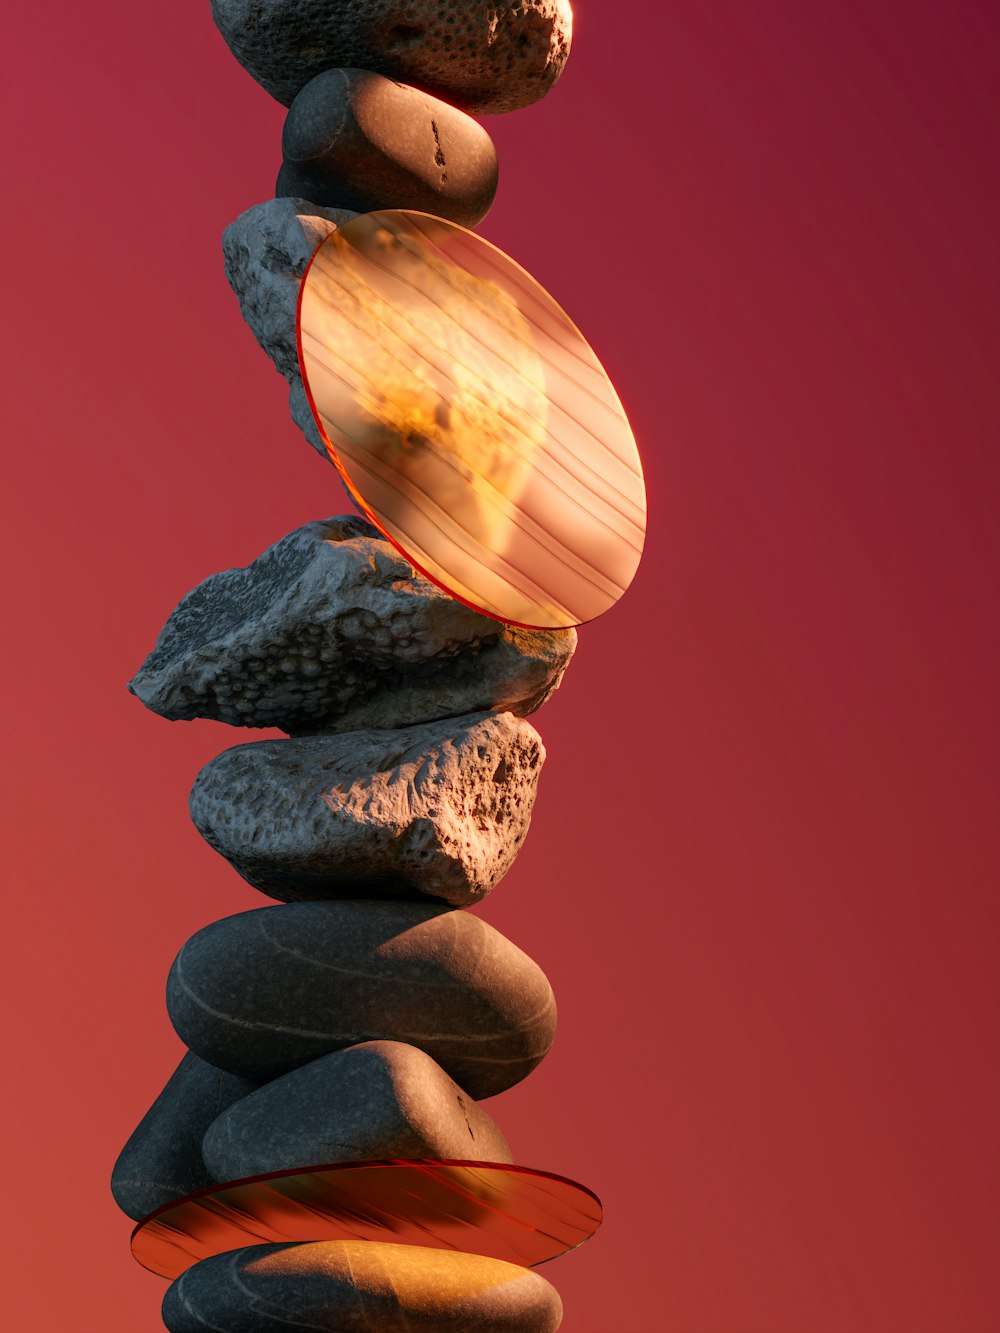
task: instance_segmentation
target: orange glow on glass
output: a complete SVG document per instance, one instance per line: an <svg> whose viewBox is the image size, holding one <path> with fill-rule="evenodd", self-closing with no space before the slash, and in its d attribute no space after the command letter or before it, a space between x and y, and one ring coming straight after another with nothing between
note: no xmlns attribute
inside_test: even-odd
<svg viewBox="0 0 1000 1333"><path fill-rule="evenodd" d="M455 224L418 212L386 211L356 217L328 236L314 255L301 286L298 321L299 359L310 403L330 455L356 502L414 566L457 598L498 619L533 627L566 627L592 620L615 604L633 578L642 552L646 520L644 480L635 441L620 401L592 349L556 302L527 273L496 247Z"/></svg>
<svg viewBox="0 0 1000 1333"><path fill-rule="evenodd" d="M530 1267L556 1257L581 1244L597 1230L603 1216L600 1202L588 1189L567 1179L524 1167L476 1162L420 1160L354 1163L281 1172L205 1189L160 1209L140 1223L132 1234L132 1254L141 1265L165 1278L175 1278L194 1263L212 1255L255 1244L349 1239L390 1241L473 1253Z"/></svg>

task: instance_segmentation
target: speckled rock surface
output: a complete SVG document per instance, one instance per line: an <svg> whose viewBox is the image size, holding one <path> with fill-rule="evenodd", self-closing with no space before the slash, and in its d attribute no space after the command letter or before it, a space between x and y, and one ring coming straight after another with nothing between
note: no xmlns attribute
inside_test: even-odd
<svg viewBox="0 0 1000 1333"><path fill-rule="evenodd" d="M308 80L328 68L353 67L370 70L424 89L471 113L498 113L527 106L543 97L557 80L568 57L572 33L572 14L569 0L354 0L350 5L307 0L211 0L215 22L237 60L275 98L287 106Z"/></svg>
<svg viewBox="0 0 1000 1333"><path fill-rule="evenodd" d="M487 131L470 117L426 93L365 70L331 68L310 81L294 99L282 135L283 164L275 189L277 195L308 199L320 205L366 212L382 209L406 209L426 212L472 228L487 214L496 192L498 176L497 154Z"/></svg>
<svg viewBox="0 0 1000 1333"><path fill-rule="evenodd" d="M203 1145L204 1161L216 1181L223 1182L279 1170L349 1161L424 1158L511 1162L510 1149L496 1124L427 1054L405 1043L377 1041L354 1046L318 1059L274 1081L224 1111L206 1132Z"/></svg>
<svg viewBox="0 0 1000 1333"><path fill-rule="evenodd" d="M246 211L224 230L222 244L226 277L237 296L243 316L258 342L290 385L290 410L311 445L327 460L327 454L304 393L299 370L296 340L296 312L301 279L315 250L330 232L357 214L347 209L326 207L298 198L271 199Z"/></svg>
<svg viewBox="0 0 1000 1333"><path fill-rule="evenodd" d="M472 914L419 904L360 902L298 902L237 914L206 926L185 943L171 969L166 989L169 1019L183 1042L213 1064L250 1078L271 1079L335 1050L370 1040L402 1041L426 1051L472 1098L479 1100L517 1084L541 1061L554 1039L556 1012L551 988L539 967L501 934Z"/></svg>
<svg viewBox="0 0 1000 1333"><path fill-rule="evenodd" d="M526 835L545 749L530 723L506 714L481 714L392 730L350 732L338 736L265 741L233 747L214 758L199 774L191 794L190 811L199 833L251 884L279 900L426 896L461 908L484 898L509 869Z"/></svg>
<svg viewBox="0 0 1000 1333"><path fill-rule="evenodd" d="M130 1217L139 1221L157 1208L214 1182L202 1158L202 1140L206 1131L222 1112L257 1088L257 1083L213 1067L189 1051L121 1151L113 1171L111 1186L116 1203Z"/></svg>
<svg viewBox="0 0 1000 1333"><path fill-rule="evenodd" d="M321 1329L336 1333L555 1333L561 1324L562 1306L557 1291L534 1271L495 1259L418 1246L366 1241L334 1241L292 1245L263 1245L221 1254L192 1266L168 1288L161 1312L169 1333L304 1333Z"/></svg>
<svg viewBox="0 0 1000 1333"><path fill-rule="evenodd" d="M414 572L408 562L363 519L349 516L304 525L281 540L246 568L216 573L188 594L170 616L152 652L128 686L148 708L172 720L208 717L238 726L277 727L295 735L403 726L488 709L527 715L542 705L558 684L577 642L574 630L541 631L515 629L469 609Z"/></svg>

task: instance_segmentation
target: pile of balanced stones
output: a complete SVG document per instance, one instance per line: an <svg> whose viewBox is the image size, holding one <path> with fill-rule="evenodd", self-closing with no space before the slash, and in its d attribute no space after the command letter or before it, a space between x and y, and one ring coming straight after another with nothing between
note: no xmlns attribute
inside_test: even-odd
<svg viewBox="0 0 1000 1333"><path fill-rule="evenodd" d="M247 567L213 575L182 599L129 688L146 706L170 720L211 718L239 727L281 729L288 738L240 744L211 761L195 780L189 807L198 831L248 883L279 902L214 922L183 945L167 979L168 1016L188 1051L123 1150L112 1176L116 1202L134 1220L212 1185L322 1164L415 1160L511 1163L506 1138L479 1102L516 1084L535 1068L554 1040L555 1005L548 981L534 962L467 908L483 899L508 871L526 835L545 749L527 717L556 689L576 644L575 630L523 630L479 614L429 582L364 518L349 516L308 523L277 542ZM226 271L251 330L291 385L291 414L314 446L327 456L303 389L296 353L296 305L301 277L315 248L332 229L361 210L415 208L471 227L485 214L496 188L497 162L488 134L466 113L508 111L538 100L556 80L568 53L572 18L566 0L211 0L214 19L234 55L268 92L289 106L276 198L244 213L223 236ZM477 1255L388 1239L257 1245L204 1258L172 1282L162 1315L171 1332L288 1333L297 1329L551 1333L563 1317L557 1292L530 1268Z"/></svg>

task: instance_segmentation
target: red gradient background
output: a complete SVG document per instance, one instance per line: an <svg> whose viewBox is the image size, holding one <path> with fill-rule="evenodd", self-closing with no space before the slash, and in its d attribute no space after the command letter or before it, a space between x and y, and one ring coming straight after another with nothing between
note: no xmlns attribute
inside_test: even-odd
<svg viewBox="0 0 1000 1333"><path fill-rule="evenodd" d="M544 966L560 1001L560 1037L536 1075L490 1104L523 1163L579 1178L603 1196L608 1220L594 1242L544 1270L565 1296L565 1333L986 1333L1000 1327L998 1280L998 563L998 15L986 0L788 0L578 4L576 48L562 83L541 106L488 122L502 156L501 194L482 230L546 284L593 341L628 407L647 463L652 520L647 555L634 588L617 610L586 630L562 691L537 719L550 753L527 848L483 914ZM271 192L283 113L229 57L203 0L158 4L53 2L5 18L4 121L11 140L4 209L5 552L5 1150L4 1323L30 1333L153 1333L163 1284L135 1266L106 1182L117 1151L180 1055L162 1004L165 973L182 940L211 919L264 903L196 836L185 795L201 763L247 736L214 723L166 724L123 689L178 597L209 573L248 560L291 527L347 508L334 472L309 449L288 419L282 383L248 333L223 277L218 238L230 219Z"/></svg>

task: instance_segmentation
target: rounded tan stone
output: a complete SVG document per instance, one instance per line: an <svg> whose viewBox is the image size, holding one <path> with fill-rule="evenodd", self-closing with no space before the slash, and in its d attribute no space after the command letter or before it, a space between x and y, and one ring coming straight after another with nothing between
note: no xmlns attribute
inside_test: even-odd
<svg viewBox="0 0 1000 1333"><path fill-rule="evenodd" d="M163 1319L170 1333L294 1333L317 1330L333 1333L555 1333L562 1320L562 1304L555 1289L535 1272L503 1261L458 1252L380 1242L336 1241L293 1245L263 1245L221 1254L194 1265L170 1286L163 1304Z"/></svg>

